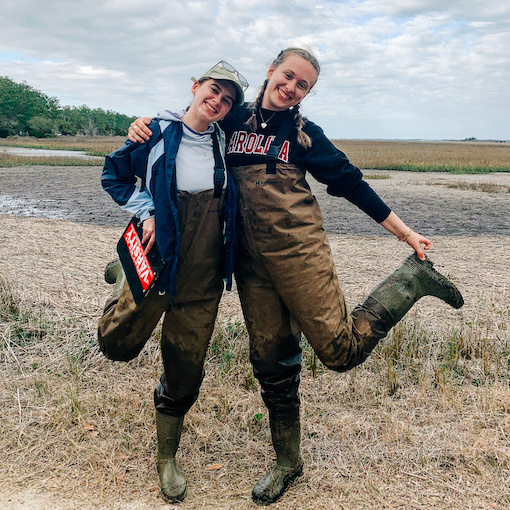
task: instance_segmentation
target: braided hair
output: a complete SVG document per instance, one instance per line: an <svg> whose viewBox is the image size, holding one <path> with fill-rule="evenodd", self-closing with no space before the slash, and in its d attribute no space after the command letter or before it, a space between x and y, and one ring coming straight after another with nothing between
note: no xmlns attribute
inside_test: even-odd
<svg viewBox="0 0 510 510"><path fill-rule="evenodd" d="M268 80L266 79L263 84L255 101L250 104L249 107L252 113L245 123L249 127L251 131L255 131L258 126L257 114L257 110L261 107L264 94L268 84Z"/></svg>
<svg viewBox="0 0 510 510"><path fill-rule="evenodd" d="M316 57L309 50L297 47L290 47L281 51L272 63L270 67L275 68L281 64L291 55L297 55L308 61L314 68L318 77L320 73L320 65ZM311 147L312 142L309 136L303 131L304 121L300 111L300 103L291 108L294 115L294 120L297 130L297 141L304 149ZM267 78L263 84L257 97L250 105L250 109L252 113L245 123L253 132L258 128L257 111L261 106L264 94L268 84Z"/></svg>

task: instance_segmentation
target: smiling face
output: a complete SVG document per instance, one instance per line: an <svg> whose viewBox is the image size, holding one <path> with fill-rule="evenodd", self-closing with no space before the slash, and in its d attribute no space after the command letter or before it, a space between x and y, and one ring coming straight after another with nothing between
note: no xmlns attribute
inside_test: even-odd
<svg viewBox="0 0 510 510"><path fill-rule="evenodd" d="M301 56L294 54L290 54L283 62L276 67L272 66L268 70L267 75L268 83L262 101L262 108L270 110L281 111L285 110L299 103L309 92L317 80L317 73L313 65Z"/></svg>
<svg viewBox="0 0 510 510"><path fill-rule="evenodd" d="M209 79L201 83L195 82L191 89L195 99L182 119L188 126L198 132L206 131L208 127L212 122L216 122L223 119L230 111L236 99L236 89L229 81L223 80Z"/></svg>

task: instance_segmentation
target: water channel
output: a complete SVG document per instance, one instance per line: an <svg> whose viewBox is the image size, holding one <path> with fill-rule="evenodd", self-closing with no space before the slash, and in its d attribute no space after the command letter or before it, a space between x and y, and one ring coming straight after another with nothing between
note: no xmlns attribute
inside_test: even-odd
<svg viewBox="0 0 510 510"><path fill-rule="evenodd" d="M14 155L34 157L50 157L54 156L59 157L71 157L85 159L95 159L100 160L104 158L97 156L91 156L86 154L85 151L63 150L55 150L45 149L29 148L6 146L0 146L0 153L4 153Z"/></svg>

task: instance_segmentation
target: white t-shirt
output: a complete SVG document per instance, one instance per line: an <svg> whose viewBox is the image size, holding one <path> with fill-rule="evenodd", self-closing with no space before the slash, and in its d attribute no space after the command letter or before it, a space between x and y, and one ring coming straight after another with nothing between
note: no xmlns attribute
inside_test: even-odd
<svg viewBox="0 0 510 510"><path fill-rule="evenodd" d="M215 163L214 159L212 135L214 131L214 126L210 125L207 131L202 133L198 133L189 128L183 122L183 136L176 157L176 174L177 190L184 191L191 193L214 189L214 167Z"/></svg>

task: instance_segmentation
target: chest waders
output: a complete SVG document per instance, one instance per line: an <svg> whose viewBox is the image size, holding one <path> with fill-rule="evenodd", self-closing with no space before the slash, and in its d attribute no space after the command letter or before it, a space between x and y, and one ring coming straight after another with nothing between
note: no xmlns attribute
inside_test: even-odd
<svg viewBox="0 0 510 510"><path fill-rule="evenodd" d="M106 356L114 360L128 361L137 356L149 338L160 319L164 315L161 334L161 348L164 370L154 394L158 445L157 464L162 493L165 499L171 502L182 501L186 494L186 481L175 459L180 440L184 416L197 399L204 374L203 367L206 353L213 330L223 287L223 212L225 171L215 132L213 136L214 170L214 189L197 193L177 192L177 229L179 233L179 248L176 267L175 297L154 287L140 304L136 305L119 263L108 264L104 278L110 283L116 283L112 297L107 303L104 314L99 323L98 338L101 349Z"/></svg>
<svg viewBox="0 0 510 510"><path fill-rule="evenodd" d="M178 211L181 239L177 270L177 293L173 301L169 294L152 289L139 305L135 304L129 286L125 284L116 304L110 307L100 320L98 334L101 349L109 359L128 361L138 355L162 317L161 348L164 370L154 394L158 435L158 463L161 483L164 496L171 501L184 499L186 487L182 474L175 463L175 458L184 416L197 399L204 374L203 367L206 353L213 330L223 287L222 271L223 219L222 215L223 197L215 198L213 190L196 193L178 192Z"/></svg>
<svg viewBox="0 0 510 510"><path fill-rule="evenodd" d="M300 474L302 464L299 452L299 414L300 330L304 334L320 360L330 369L343 372L363 362L375 346L404 315L419 298L425 295L434 295L457 309L463 304L462 296L452 283L433 269L429 261L421 262L414 253L391 275L377 286L362 304L349 313L339 284L329 243L323 227L323 218L319 206L306 181L304 169L288 163L278 163L267 168L265 164L230 168L240 190L239 254L236 275L240 298L250 339L250 357L255 374L261 385L262 397L269 410L272 436L278 462L255 486L252 496L257 503L268 504L279 498L292 480Z"/></svg>

